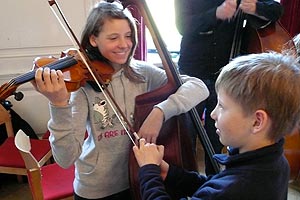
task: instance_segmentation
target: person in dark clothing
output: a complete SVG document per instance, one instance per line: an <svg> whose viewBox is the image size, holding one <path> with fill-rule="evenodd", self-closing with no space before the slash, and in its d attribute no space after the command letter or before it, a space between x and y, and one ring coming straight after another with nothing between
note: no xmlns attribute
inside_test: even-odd
<svg viewBox="0 0 300 200"><path fill-rule="evenodd" d="M218 136L215 132L214 121L210 116L211 111L213 110L217 102L216 94L214 88L218 70L229 62L237 18L235 16L238 10L242 10L246 17L250 23L255 21L257 27L257 19L263 27L271 21L274 22L278 20L282 14L283 10L282 6L277 2L273 0L241 0L240 4L233 0L174 0L176 25L179 32L182 36L180 51L180 55L178 63L180 73L199 78L204 81L210 91L210 96L196 107L199 115L204 117L204 126L215 152L219 154L224 146L219 141ZM206 153L205 158L205 170L207 175L216 173L215 172ZM193 147L195 151L197 133L191 135Z"/></svg>
<svg viewBox="0 0 300 200"><path fill-rule="evenodd" d="M139 172L139 177L142 199L171 199L163 186L168 185L181 196L189 196L193 199L229 200L283 200L287 198L290 167L283 153L284 136L292 132L298 126L300 117L300 88L298 84L300 80L300 65L294 57L272 52L267 53L251 54L235 58L222 69L216 81L216 90L219 101L210 116L214 119L218 135L222 144L228 147L228 154L215 154L214 159L226 168L218 174L207 176L202 175L197 172L191 172L169 164L163 160L164 146L146 143L144 139L140 139L139 146L133 146L134 154L140 167Z"/></svg>

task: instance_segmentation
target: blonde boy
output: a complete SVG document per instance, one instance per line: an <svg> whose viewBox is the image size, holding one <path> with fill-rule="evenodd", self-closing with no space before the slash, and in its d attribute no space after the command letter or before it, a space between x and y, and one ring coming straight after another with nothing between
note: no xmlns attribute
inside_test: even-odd
<svg viewBox="0 0 300 200"><path fill-rule="evenodd" d="M140 147L133 147L138 163L141 167L139 173L141 188L142 199L170 199L164 188L165 183L183 196L190 196L194 199L251 200L283 200L287 198L289 175L289 165L283 153L284 136L292 132L298 124L300 116L300 70L299 65L295 59L278 53L271 52L238 57L223 68L216 82L216 89L218 96L218 103L210 115L215 121L215 125L222 144L229 147L229 155L218 154L213 157L221 164L225 166L225 170L216 175L207 177L194 172L189 172L168 164L163 159L163 147L147 143L143 140L140 141Z"/></svg>

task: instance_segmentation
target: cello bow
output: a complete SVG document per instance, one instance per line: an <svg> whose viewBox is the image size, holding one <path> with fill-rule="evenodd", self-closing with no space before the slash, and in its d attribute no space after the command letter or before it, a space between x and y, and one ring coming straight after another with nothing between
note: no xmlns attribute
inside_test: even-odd
<svg viewBox="0 0 300 200"><path fill-rule="evenodd" d="M190 170L198 171L198 169L188 132L191 129L186 126L192 121L192 124L195 128L205 151L206 151L208 155L216 173L220 172L220 165L213 159L214 151L206 132L202 125L201 120L195 108L188 112L177 117L173 117L165 122L157 139L157 144L165 145L165 153L164 158L167 162L184 168ZM135 100L135 112L134 116L135 120L134 129L138 130L141 125L150 112L154 105L164 100L178 89L182 83L176 66L172 60L169 52L165 46L162 38L155 24L145 0L126 0L122 2L134 9L136 8L142 16L145 23L150 32L161 59L162 63L167 75L168 80L167 84L153 91L137 96ZM138 166L132 151L129 156L129 172L131 189L134 199L140 199L139 185L137 176L138 170ZM172 199L179 199L175 191L172 191L166 188Z"/></svg>

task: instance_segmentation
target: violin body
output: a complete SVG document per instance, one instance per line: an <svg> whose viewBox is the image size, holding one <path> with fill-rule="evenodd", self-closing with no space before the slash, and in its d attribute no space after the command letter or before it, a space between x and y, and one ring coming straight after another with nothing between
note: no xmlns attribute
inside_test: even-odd
<svg viewBox="0 0 300 200"><path fill-rule="evenodd" d="M78 61L76 65L80 65L76 67L64 68L66 69L61 69L64 75L64 80L66 84L68 91L75 91L85 84L86 77L87 71L84 67L82 63L78 63ZM41 68L39 67L44 67L58 60L57 58L53 57L49 56L51 57L39 57L34 60L34 69Z"/></svg>
<svg viewBox="0 0 300 200"><path fill-rule="evenodd" d="M67 70L63 70L64 75L65 79L65 82L82 82L80 86L81 86L85 85L86 81L86 80L93 81L95 81L86 65L83 63L76 49L71 48L66 50L61 53L61 57L63 57L70 56L75 58L78 62L78 66L70 68L67 72ZM90 68L94 70L93 73L98 74L100 75L101 79L101 80L104 84L108 84L111 80L112 74L114 73L114 69L108 64L104 62L98 60L94 60L89 63L90 64ZM74 91L78 89L79 88L72 90Z"/></svg>

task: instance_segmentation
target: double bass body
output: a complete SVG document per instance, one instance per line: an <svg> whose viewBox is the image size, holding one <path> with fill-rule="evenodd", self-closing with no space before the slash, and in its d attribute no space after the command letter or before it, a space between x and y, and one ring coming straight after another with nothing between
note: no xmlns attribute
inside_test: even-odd
<svg viewBox="0 0 300 200"><path fill-rule="evenodd" d="M259 29L255 29L251 27L252 26L248 24L245 28L242 39L241 46L240 54L258 53L263 52L271 51L282 52L282 50L286 49L291 51L295 51L295 47L292 41L292 39L288 32L285 30L279 22L275 22L277 23L271 23L267 26L263 28Z"/></svg>
<svg viewBox="0 0 300 200"><path fill-rule="evenodd" d="M146 117L150 112L154 105L164 100L176 91L180 85L181 81L177 74L176 67L173 62L167 49L166 49L147 7L147 6L144 0L128 0L123 2L133 8L137 8L152 36L155 45L161 58L163 66L167 74L168 82L163 86L153 91L137 96L135 102L135 107L134 120L135 118L134 130L139 130L139 129ZM164 160L175 165L180 166L186 169L196 171L198 170L188 131L193 129L186 125L194 125L192 121L194 115L190 115L191 112L174 117L173 117L165 122L161 130L157 139L157 144L165 145ZM129 156L129 172L131 189L133 197L135 200L141 199L140 194L140 189L138 179L138 171L139 167L132 151ZM177 199L181 198L175 193L177 192L166 188L172 199ZM198 123L201 128L203 126ZM205 143L210 141L204 141Z"/></svg>

